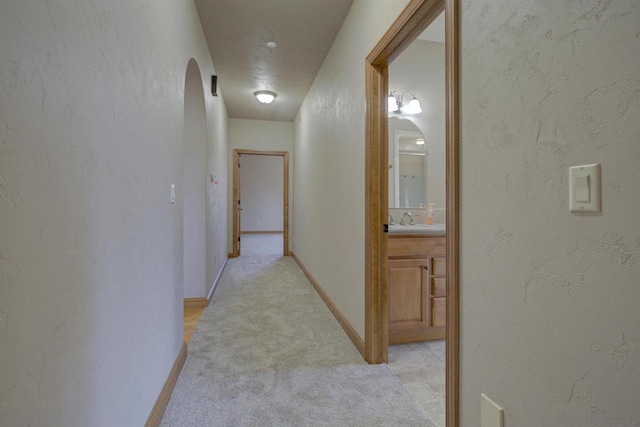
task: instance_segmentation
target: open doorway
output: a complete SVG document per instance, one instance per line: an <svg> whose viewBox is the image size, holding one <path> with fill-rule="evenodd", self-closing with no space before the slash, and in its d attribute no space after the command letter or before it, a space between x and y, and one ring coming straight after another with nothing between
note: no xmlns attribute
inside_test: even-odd
<svg viewBox="0 0 640 427"><path fill-rule="evenodd" d="M388 173L388 196L389 228L387 245L388 273L389 344L387 365L438 427L445 427L445 362L446 248L445 199L445 78L444 11L409 45L388 65L388 90L393 94L388 119L389 164ZM409 108L411 101L414 108Z"/></svg>
<svg viewBox="0 0 640 427"><path fill-rule="evenodd" d="M415 310L416 315L406 323L410 328L426 331L428 326L435 326L428 333L443 334L446 340L445 375L446 426L459 426L458 375L459 345L458 250L458 84L459 69L458 46L458 0L411 0L405 9L366 59L366 92L367 100L366 157L365 298L365 357L371 363L387 363L390 335L390 321L398 321L398 312L390 312L390 271L398 279L409 283L401 291L411 290L411 284L417 282L416 290L421 292L419 304L412 298L406 298L407 306ZM445 147L445 235L433 247L425 248L418 244L418 250L426 251L420 256L403 252L417 245L406 245L389 237L389 149L388 96L391 90L400 90L389 86L389 66L444 10L445 22ZM394 339L420 339L429 338L424 332L422 336L409 336L395 333ZM408 105L413 96L402 99L402 91L397 99ZM402 209L407 222L411 221L410 209ZM436 291L444 294L430 300ZM397 258L391 262L389 254Z"/></svg>
<svg viewBox="0 0 640 427"><path fill-rule="evenodd" d="M182 196L183 220L183 289L184 307L183 318L184 340L188 343L207 302L206 261L206 223L207 201L206 166L206 146L207 130L205 102L201 71L196 60L192 57L188 63L185 77L184 100L184 113L182 187L177 189Z"/></svg>
<svg viewBox="0 0 640 427"><path fill-rule="evenodd" d="M235 149L233 153L233 245L232 258L245 254L257 255L271 253L276 249L280 253L285 256L289 255L288 178L288 152L244 150Z"/></svg>

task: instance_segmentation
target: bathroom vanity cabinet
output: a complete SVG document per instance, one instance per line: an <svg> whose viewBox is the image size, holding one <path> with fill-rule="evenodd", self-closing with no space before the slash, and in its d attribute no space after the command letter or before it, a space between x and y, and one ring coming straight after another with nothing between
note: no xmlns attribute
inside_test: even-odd
<svg viewBox="0 0 640 427"><path fill-rule="evenodd" d="M440 339L445 338L446 315L446 245L445 235L388 234L388 274L389 344L395 344Z"/></svg>

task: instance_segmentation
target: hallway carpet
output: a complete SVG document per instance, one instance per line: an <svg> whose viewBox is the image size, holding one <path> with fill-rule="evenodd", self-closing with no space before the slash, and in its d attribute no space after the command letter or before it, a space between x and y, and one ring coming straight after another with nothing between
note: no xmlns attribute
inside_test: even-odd
<svg viewBox="0 0 640 427"><path fill-rule="evenodd" d="M270 254L266 255L248 255L229 260L210 306L206 309L189 346L188 357L168 405L161 425L166 426L433 426L427 415L415 402L385 365L367 365L291 258Z"/></svg>

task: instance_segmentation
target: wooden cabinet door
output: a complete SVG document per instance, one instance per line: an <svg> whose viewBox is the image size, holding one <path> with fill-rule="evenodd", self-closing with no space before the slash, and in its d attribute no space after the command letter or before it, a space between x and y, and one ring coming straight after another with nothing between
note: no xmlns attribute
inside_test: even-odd
<svg viewBox="0 0 640 427"><path fill-rule="evenodd" d="M437 327L442 327L446 326L446 297L433 297L431 309L432 313L432 326Z"/></svg>
<svg viewBox="0 0 640 427"><path fill-rule="evenodd" d="M409 260L403 259L393 259L388 262L389 277L388 282L389 295L388 299L389 315L389 333L425 328L429 326L428 303L429 303L428 288L429 278L428 259L413 259Z"/></svg>
<svg viewBox="0 0 640 427"><path fill-rule="evenodd" d="M431 326L438 327L442 327L446 326L446 258L444 257L432 258L431 278L432 286L430 293L431 304L430 308L431 312Z"/></svg>

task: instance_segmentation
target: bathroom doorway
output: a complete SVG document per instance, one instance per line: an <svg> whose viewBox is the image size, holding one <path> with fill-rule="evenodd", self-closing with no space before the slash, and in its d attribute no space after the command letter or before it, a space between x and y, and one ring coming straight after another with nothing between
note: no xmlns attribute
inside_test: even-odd
<svg viewBox="0 0 640 427"><path fill-rule="evenodd" d="M242 253L243 239L265 247L264 248L252 247L251 250L271 252L274 242L282 241L281 252L286 257L289 253L289 217L288 213L289 199L288 193L289 179L288 152L247 150L233 149L233 231L232 235L233 249L230 257L239 257ZM281 209L265 202L264 197L280 200ZM272 185L267 185L259 180L267 180L278 183L279 190ZM274 168L277 164L281 172L279 177L273 176ZM243 198L243 194L248 197Z"/></svg>
<svg viewBox="0 0 640 427"><path fill-rule="evenodd" d="M366 157L365 174L366 187L365 266L365 357L369 363L384 363L388 361L389 330L389 312L388 214L389 169L388 152L388 113L387 98L389 94L389 65L444 11L445 17L445 95L446 208L446 259L444 267L446 302L444 308L446 348L445 374L446 426L455 427L459 425L458 371L459 361L459 341L458 214L458 149L459 39L459 0L411 0L399 17L381 39L366 59L366 92L367 102L365 148Z"/></svg>

